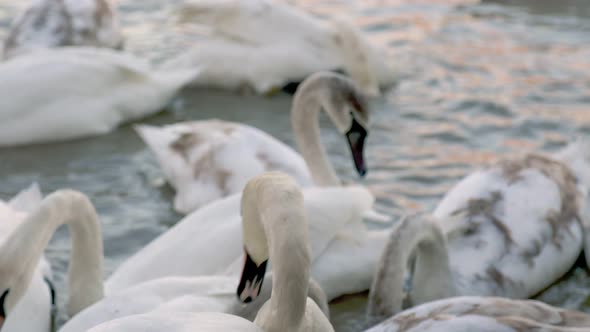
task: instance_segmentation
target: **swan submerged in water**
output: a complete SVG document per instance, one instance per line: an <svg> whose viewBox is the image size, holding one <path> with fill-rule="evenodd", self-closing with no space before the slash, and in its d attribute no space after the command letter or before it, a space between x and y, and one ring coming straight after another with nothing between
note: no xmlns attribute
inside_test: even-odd
<svg viewBox="0 0 590 332"><path fill-rule="evenodd" d="M396 225L381 258L371 290L368 311L370 319L381 320L400 312L406 299L412 306L451 296L499 296L511 298L528 298L548 287L571 268L584 249L586 261L590 261L590 220L587 213L588 189L590 185L590 143L580 140L571 144L552 157L532 153L500 162L486 169L476 171L464 178L447 193L431 216L415 215L405 218ZM411 259L413 263L410 292L405 300L403 293L403 278Z"/></svg>
<svg viewBox="0 0 590 332"><path fill-rule="evenodd" d="M218 313L156 312L113 320L89 330L90 332L113 331L221 331L297 331L326 332L333 331L331 324L317 305L307 297L310 277L311 252L309 246L303 195L295 182L289 176L279 173L266 173L251 180L245 187L241 202L241 209L243 217L245 261L237 291L238 298L244 302L249 302L255 299L259 294L269 258L273 261L273 282L271 296L258 313L253 323L232 315ZM218 248L226 243L217 243Z"/></svg>
<svg viewBox="0 0 590 332"><path fill-rule="evenodd" d="M64 46L90 46L120 49L123 45L123 40L115 10L110 5L108 0L33 0L30 6L19 16L15 19L4 43L3 53L6 58L40 49Z"/></svg>
<svg viewBox="0 0 590 332"><path fill-rule="evenodd" d="M198 24L208 28L210 32L205 38L198 41L197 47L164 63L164 68L189 68L197 66L203 70L203 74L193 81L193 85L235 90L253 90L257 93L264 94L286 87L292 92L296 85L310 75L318 71L339 70L347 73L367 94L378 94L380 89L387 89L395 84L395 76L384 52L370 44L354 24L345 19L322 20L287 4L264 0L243 1L239 0L210 0L190 2L181 5L178 10L181 22Z"/></svg>
<svg viewBox="0 0 590 332"><path fill-rule="evenodd" d="M195 71L154 71L149 64L134 56L106 49L75 47L66 47L53 49L40 50L14 58L0 64L0 143L0 147L59 141L104 134L108 133L122 123L147 116L162 110L181 89L199 73Z"/></svg>
<svg viewBox="0 0 590 332"><path fill-rule="evenodd" d="M3 222L1 227L12 227L0 244L0 329L4 332L36 331L49 332L54 330L52 323L52 291L43 279L48 277L49 266L43 258L43 252L56 229L63 224L69 225L72 241L72 255L69 271L69 290L68 313L73 315L102 297L102 240L99 221L92 205L84 195L74 191L62 190L51 194L42 200L38 188L33 187L25 193L17 197L17 202L10 202L20 209L25 198L34 205L28 208L25 213L12 211L6 215L6 205L0 203Z"/></svg>
<svg viewBox="0 0 590 332"><path fill-rule="evenodd" d="M212 201L241 191L247 181L252 177L265 171L283 171L295 177L300 185L340 186L341 184L320 142L319 111L324 110L340 132L347 140L356 169L362 177L367 171L363 153L365 139L368 133L369 119L368 102L352 81L341 75L323 72L314 74L305 81L294 97L291 112L292 127L301 156L287 145L258 129L244 124L219 120L194 121L169 125L160 128L146 125L136 126L136 130L155 155L167 180L177 191L174 201L174 207L177 212L187 214Z"/></svg>

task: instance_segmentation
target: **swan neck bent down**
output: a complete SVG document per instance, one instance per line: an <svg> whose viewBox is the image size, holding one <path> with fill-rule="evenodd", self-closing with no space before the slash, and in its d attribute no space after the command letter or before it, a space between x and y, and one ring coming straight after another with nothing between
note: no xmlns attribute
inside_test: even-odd
<svg viewBox="0 0 590 332"><path fill-rule="evenodd" d="M310 274L311 251L309 245L307 223L302 193L292 178L284 174L276 172L270 172L251 180L246 186L242 200L242 214L244 226L244 237L246 249L259 263L269 258L272 262L273 283L270 301L265 306L270 305L270 310L262 310L256 318L255 323L266 331L280 331L297 330L302 323L305 315Z"/></svg>
<svg viewBox="0 0 590 332"><path fill-rule="evenodd" d="M322 84L329 84L321 79L314 85L309 85L301 84L294 97L292 104L291 117L292 127L298 148L310 171L314 183L319 186L339 186L341 183L334 169L328 160L325 152L320 140L319 115L320 110L324 107L336 107L328 101L328 90ZM331 111L327 109L323 110L327 112Z"/></svg>
<svg viewBox="0 0 590 332"><path fill-rule="evenodd" d="M7 240L0 246L0 276L18 276L18 280L12 280L10 292L15 302L26 290L44 250L58 227L63 224L68 224L72 240L72 255L69 268L69 299L68 306L69 314L73 315L102 298L103 294L102 274L103 268L103 248L100 224L94 208L86 196L81 193L70 190L61 190L51 194L44 199L38 209L33 212L23 221L19 225ZM9 302L8 307L12 306Z"/></svg>
<svg viewBox="0 0 590 332"><path fill-rule="evenodd" d="M411 257L415 254L415 262L412 280L412 290L410 294L410 301L415 305L442 298L453 296L455 292L450 268L445 236L437 223L430 217L422 215L415 215L401 219L393 229L388 242L381 256L369 295L368 318L373 322L381 321L401 311L404 297L403 290L404 277Z"/></svg>

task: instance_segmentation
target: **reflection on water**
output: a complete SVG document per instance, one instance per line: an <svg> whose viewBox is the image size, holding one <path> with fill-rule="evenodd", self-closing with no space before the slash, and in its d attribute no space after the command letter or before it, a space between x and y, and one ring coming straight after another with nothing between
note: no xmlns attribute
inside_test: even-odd
<svg viewBox="0 0 590 332"><path fill-rule="evenodd" d="M499 158L533 149L553 151L577 134L590 134L590 21L581 18L590 16L590 2L583 0L554 1L546 0L466 1L420 0L368 0L358 1L299 0L291 1L322 15L345 13L352 16L374 41L385 47L399 70L400 82L397 88L384 98L373 100L373 126L368 142L369 175L365 182L378 197L379 209L397 216L409 210L432 208L446 191L470 170ZM0 150L0 197L7 198L32 181L38 181L46 192L62 187L73 187L89 193L104 221L107 274L129 255L181 218L171 210L171 189L160 185L161 175L153 158L127 125L111 135L68 143ZM214 117L252 124L292 144L288 115L289 97L258 98L253 96L241 97L221 92L189 90L168 112L145 121L158 124L183 120ZM170 19L169 10L181 0L120 0L121 15L130 50L156 61L179 52L199 40L191 26L180 26ZM589 311L590 279L581 266L540 297L550 303ZM342 300L332 306L334 322L338 331L358 331L364 316L363 296ZM324 120L322 136L332 160L345 179L356 182L344 141ZM62 231L52 242L47 254L56 268L59 288L64 290L69 246L66 233ZM0 37L4 35L10 19L22 1L0 0Z"/></svg>

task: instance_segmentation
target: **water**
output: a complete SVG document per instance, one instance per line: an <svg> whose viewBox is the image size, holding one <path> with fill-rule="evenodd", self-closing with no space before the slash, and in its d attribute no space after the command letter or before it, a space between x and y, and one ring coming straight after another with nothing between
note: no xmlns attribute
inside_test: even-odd
<svg viewBox="0 0 590 332"><path fill-rule="evenodd" d="M405 211L432 208L446 191L470 170L494 160L532 149L554 151L576 134L590 134L590 2L582 0L553 1L549 0L443 1L380 0L344 1L300 0L295 2L321 14L345 13L351 15L373 41L385 47L399 70L400 84L386 96L371 101L374 113L367 154L370 173L364 181L378 197L379 209L398 216ZM172 190L160 184L162 177L153 157L127 124L110 135L66 143L0 150L0 198L8 198L34 181L38 181L45 193L64 187L71 187L87 193L95 204L103 222L107 276L127 257L182 218L171 209ZM254 125L289 143L293 144L288 117L290 97L281 95L270 98L238 96L226 92L189 90L165 112L144 121L153 124L217 117ZM199 40L190 27L177 25L167 12L180 0L120 0L120 9L129 51L156 61L177 53ZM551 304L590 311L590 277L582 265L539 297ZM362 325L365 301L364 296L352 296L332 304L333 321L338 331L358 331ZM344 140L324 121L322 135L330 156L343 178L356 181ZM64 290L69 248L67 231L60 229L46 252L56 272L58 288ZM0 0L0 37L4 36L10 20L24 1ZM59 299L63 309L63 294Z"/></svg>

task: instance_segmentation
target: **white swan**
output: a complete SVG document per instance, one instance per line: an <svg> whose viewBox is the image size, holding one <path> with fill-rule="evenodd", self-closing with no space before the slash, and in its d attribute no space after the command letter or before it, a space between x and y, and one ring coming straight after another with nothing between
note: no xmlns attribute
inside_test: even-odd
<svg viewBox="0 0 590 332"><path fill-rule="evenodd" d="M19 145L64 140L107 133L123 122L146 116L161 110L182 87L196 75L195 71L171 72L152 71L148 64L133 56L106 49L90 48L64 48L42 50L16 57L0 64L0 142L0 146Z"/></svg>
<svg viewBox="0 0 590 332"><path fill-rule="evenodd" d="M176 312L180 311L189 312L221 312L243 317L253 322L261 306L271 297L272 276L269 272L266 276L259 297L254 301L245 305L239 301L236 295L239 280L234 276L165 277L148 281L117 292L106 295L103 299L88 307L70 319L59 331L64 332L84 332L102 323L133 315L148 313ZM329 310L325 294L318 284L311 280L308 295L320 308L325 315L329 317ZM200 264L197 260L192 264Z"/></svg>
<svg viewBox="0 0 590 332"><path fill-rule="evenodd" d="M73 315L102 297L102 240L99 221L92 205L84 195L74 191L62 190L48 195L39 206L20 221L0 244L0 329L4 332L37 331L51 331L51 295L47 286L43 280L43 274L39 267L43 252L57 227L65 223L69 225L72 238L72 255L69 273L69 294L68 311Z"/></svg>
<svg viewBox="0 0 590 332"><path fill-rule="evenodd" d="M329 20L322 20L287 4L263 0L242 1L238 0L210 0L186 3L180 6L178 10L182 22L189 22L207 26L210 30L210 34L200 41L195 49L170 60L164 66L168 68L189 67L198 66L203 69L203 75L199 76L193 83L200 86L208 86L232 90L248 88L258 93L263 94L300 82L315 72L329 70L344 70L367 94L379 94L379 88L388 88L395 83L394 73L383 51L370 44L354 24L345 19Z"/></svg>
<svg viewBox="0 0 590 332"><path fill-rule="evenodd" d="M590 328L590 315L581 312L566 310L550 306L542 302L529 300L517 300L495 297L455 297L427 303L402 312L365 332L470 332L474 331L485 332L508 332L527 331L550 332L585 332Z"/></svg>
<svg viewBox="0 0 590 332"><path fill-rule="evenodd" d="M266 173L251 180L246 186L242 197L241 210L243 215L245 262L240 282L238 286L238 297L245 302L249 302L258 296L265 272L268 259L274 260L273 271L274 280L270 300L265 303L257 315L254 323L226 314L213 313L189 314L185 312L168 312L165 316L160 313L146 314L119 319L99 326L90 330L91 332L110 331L221 331L305 331L316 332L333 331L332 326L317 305L307 297L311 258L303 197L302 193L293 179L283 173ZM224 243L219 243L218 247L223 247Z"/></svg>
<svg viewBox="0 0 590 332"><path fill-rule="evenodd" d="M296 141L303 158L287 145L258 129L244 124L218 120L208 120L174 124L160 128L144 125L135 127L138 133L154 153L167 180L177 191L174 201L174 210L186 214L221 197L240 192L250 178L265 171L283 171L295 177L301 185L340 186L340 182L321 145L319 129L319 112L324 109L339 131L348 141L356 168L361 176L367 171L363 155L364 142L368 129L369 116L367 102L353 82L341 75L323 72L314 74L305 81L295 95L291 112L292 125Z"/></svg>
<svg viewBox="0 0 590 332"><path fill-rule="evenodd" d="M89 46L113 48L120 49L123 45L123 40L115 10L111 8L108 0L34 0L28 8L18 17L14 21L4 43L4 57L6 58L43 48L63 46Z"/></svg>
<svg viewBox="0 0 590 332"><path fill-rule="evenodd" d="M189 276L229 274L237 276L243 263L241 242L242 230L240 214L240 205L241 193L214 202L190 214L128 259L110 276L106 283L106 289L109 294L120 291L142 282L168 276ZM349 186L325 188L315 187L303 189L305 203L309 218L309 229L312 251L312 276L324 290L329 300L343 294L355 293L368 289L372 280L379 254L382 250L388 237L388 231L367 231L361 215L372 208L374 197L366 188Z"/></svg>
<svg viewBox="0 0 590 332"><path fill-rule="evenodd" d="M402 292L404 274L411 255L415 256L411 281L412 288L408 295L409 304L414 305L446 297L461 295L499 296L514 298L528 298L540 292L566 273L573 265L584 247L588 261L590 248L589 219L587 213L587 191L590 186L590 144L580 141L572 144L553 158L532 154L500 162L488 169L476 171L465 178L448 192L433 213L433 218L418 215L404 219L395 228L384 252L371 290L368 314L376 319L382 319L401 311L403 299Z"/></svg>

